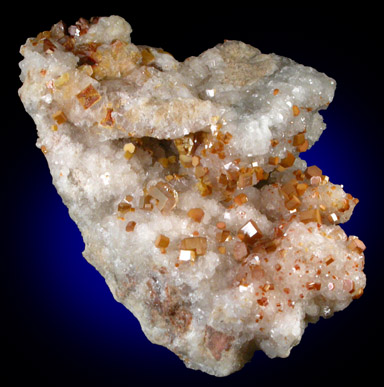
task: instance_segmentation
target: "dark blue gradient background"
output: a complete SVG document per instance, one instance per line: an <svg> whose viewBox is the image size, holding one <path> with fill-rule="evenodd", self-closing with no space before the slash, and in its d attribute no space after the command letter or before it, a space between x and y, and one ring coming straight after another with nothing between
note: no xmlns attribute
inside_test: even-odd
<svg viewBox="0 0 384 387"><path fill-rule="evenodd" d="M383 137L383 125L380 119L383 84L379 74L377 59L372 58L373 50L382 45L383 36L371 28L374 11L370 15L360 14L360 10L349 9L353 14L334 14L329 10L323 10L320 17L327 17L325 26L320 23L317 9L281 8L276 18L277 8L261 9L239 3L232 9L227 7L202 16L199 11L182 11L182 6L176 14L159 8L153 12L146 6L106 8L96 7L92 14L78 10L65 14L58 8L49 13L41 13L38 6L19 14L14 36L8 39L6 98L2 105L3 129L9 138L2 140L2 213L1 348L6 358L2 375L13 386L25 379L45 385L148 385L156 383L187 386L205 385L228 386L244 383L255 385L266 383L270 386L297 381L295 385L316 385L320 383L351 385L359 377L367 378L380 374L375 363L375 347L383 345L381 326L383 262L380 250L383 218L381 181L383 151L379 147ZM24 110L16 94L20 83L18 79L19 46L30 36L35 36L61 19L71 24L79 18L120 13L132 25L134 43L161 47L180 60L199 53L226 39L237 39L256 46L266 53L274 52L315 68L334 78L338 84L334 101L323 115L327 124L327 129L317 144L303 156L309 163L318 165L335 183L344 184L345 191L360 199L351 220L343 227L347 234L358 235L366 244L366 271L368 283L363 297L330 319L308 327L299 346L295 347L287 359L269 359L261 352L239 372L225 378L217 378L189 369L171 352L148 341L131 313L114 300L102 277L82 256L84 245L80 234L52 184L44 156L35 146L36 134L34 123ZM288 12L293 19L288 22L283 18Z"/></svg>

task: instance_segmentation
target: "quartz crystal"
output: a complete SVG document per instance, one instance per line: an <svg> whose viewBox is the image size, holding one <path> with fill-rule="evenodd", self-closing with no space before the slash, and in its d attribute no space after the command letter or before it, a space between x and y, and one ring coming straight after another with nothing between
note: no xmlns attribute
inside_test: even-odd
<svg viewBox="0 0 384 387"><path fill-rule="evenodd" d="M307 325L343 309L362 295L365 286L363 242L354 236L347 236L339 225L349 219L358 200L330 181L318 166L308 166L299 156L317 141L325 127L319 111L326 108L334 97L335 81L322 73L275 54L262 54L258 49L239 41L225 41L199 55L180 62L164 49L132 44L130 39L131 27L122 17L112 16L79 21L68 28L62 21L22 45L20 99L35 122L38 134L37 146L44 152L56 188L81 232L86 246L83 255L104 277L115 299L125 305L138 319L147 338L172 350L188 367L221 377L240 369L259 348L270 357L286 357L299 342Z"/></svg>

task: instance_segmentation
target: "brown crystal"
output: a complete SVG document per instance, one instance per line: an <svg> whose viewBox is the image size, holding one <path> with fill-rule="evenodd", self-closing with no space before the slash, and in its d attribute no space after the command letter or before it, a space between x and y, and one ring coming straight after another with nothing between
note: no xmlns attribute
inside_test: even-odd
<svg viewBox="0 0 384 387"><path fill-rule="evenodd" d="M306 223L312 222L316 222L320 224L322 223L319 209L310 209L308 210L307 210L299 212L299 218L301 222Z"/></svg>
<svg viewBox="0 0 384 387"><path fill-rule="evenodd" d="M205 255L207 251L207 239L204 237L188 237L190 238L186 238L181 241L181 250L194 250L197 256Z"/></svg>
<svg viewBox="0 0 384 387"><path fill-rule="evenodd" d="M263 236L260 230L255 222L251 219L245 224L241 228L238 233L238 237L244 242L248 244L252 244L256 242L259 239L263 237Z"/></svg>
<svg viewBox="0 0 384 387"><path fill-rule="evenodd" d="M83 107L84 109L88 109L89 108L95 104L101 99L101 95L98 92L93 86L91 83L89 86L88 86L79 93L76 96L80 103Z"/></svg>
<svg viewBox="0 0 384 387"><path fill-rule="evenodd" d="M132 221L129 221L126 226L126 230L127 232L131 232L134 231L135 225L136 227L136 222Z"/></svg>
<svg viewBox="0 0 384 387"><path fill-rule="evenodd" d="M155 57L147 47L142 47L140 51L142 56L141 64L144 65L150 65L155 59Z"/></svg>
<svg viewBox="0 0 384 387"><path fill-rule="evenodd" d="M153 205L151 202L151 196L146 194L140 198L139 203L139 208L148 211L152 211L153 207Z"/></svg>
<svg viewBox="0 0 384 387"><path fill-rule="evenodd" d="M279 157L269 157L269 164L272 165L276 165L274 166L278 165L280 160Z"/></svg>
<svg viewBox="0 0 384 387"><path fill-rule="evenodd" d="M311 282L310 282L306 284L306 288L309 290L315 290L319 291L321 287L321 283Z"/></svg>
<svg viewBox="0 0 384 387"><path fill-rule="evenodd" d="M286 156L286 157L281 160L280 164L283 168L287 168L292 166L294 164L295 158L295 157L291 152L287 151Z"/></svg>
<svg viewBox="0 0 384 387"><path fill-rule="evenodd" d="M155 241L155 246L158 248L167 248L169 244L170 240L169 238L162 234L159 234Z"/></svg>
<svg viewBox="0 0 384 387"><path fill-rule="evenodd" d="M303 144L304 144L305 140L305 135L304 133L300 133L296 135L293 138L293 146L299 146Z"/></svg>
<svg viewBox="0 0 384 387"><path fill-rule="evenodd" d="M212 194L212 186L209 180L200 179L197 184L197 188L202 196L208 196Z"/></svg>
<svg viewBox="0 0 384 387"><path fill-rule="evenodd" d="M297 146L296 147L297 152L303 152L307 151L309 147L309 143L307 139L305 139L303 143Z"/></svg>
<svg viewBox="0 0 384 387"><path fill-rule="evenodd" d="M67 121L67 118L63 111L57 111L52 117L56 122L59 126Z"/></svg>
<svg viewBox="0 0 384 387"><path fill-rule="evenodd" d="M296 194L296 190L297 180L293 179L293 180L289 182L284 184L281 188L281 189L289 198L292 194Z"/></svg>
<svg viewBox="0 0 384 387"><path fill-rule="evenodd" d="M290 199L285 203L286 208L291 211L292 210L296 209L300 206L301 202L296 195L292 195Z"/></svg>
<svg viewBox="0 0 384 387"><path fill-rule="evenodd" d="M308 167L305 172L305 176L309 179L310 179L315 176L321 176L322 174L322 170L316 166L314 165L309 167Z"/></svg>
<svg viewBox="0 0 384 387"><path fill-rule="evenodd" d="M233 248L233 256L236 261L240 262L245 259L248 255L249 254L247 246L244 242L236 242Z"/></svg>
<svg viewBox="0 0 384 387"><path fill-rule="evenodd" d="M49 53L53 53L55 51L56 47L52 42L50 39L47 38L43 40L43 48L44 52Z"/></svg>
<svg viewBox="0 0 384 387"><path fill-rule="evenodd" d="M118 211L122 214L128 213L127 212L132 210L132 206L131 204L124 201L118 204Z"/></svg>
<svg viewBox="0 0 384 387"><path fill-rule="evenodd" d="M298 116L300 114L300 110L298 106L297 105L293 105L292 109L293 113L294 116Z"/></svg>
<svg viewBox="0 0 384 387"><path fill-rule="evenodd" d="M252 169L250 169L250 170L240 174L238 180L237 184L238 188L243 188L257 184L258 180L254 170Z"/></svg>
<svg viewBox="0 0 384 387"><path fill-rule="evenodd" d="M187 215L192 219L197 222L201 222L204 216L204 211L200 208L193 208L189 210Z"/></svg>
<svg viewBox="0 0 384 387"><path fill-rule="evenodd" d="M192 159L191 163L193 164L191 165L195 167L199 165L200 161L200 157L198 156L193 156Z"/></svg>
<svg viewBox="0 0 384 387"><path fill-rule="evenodd" d="M208 168L206 167L204 167L200 165L198 165L197 167L196 165L195 171L195 175L197 178L201 178L206 175L207 175L208 171Z"/></svg>
<svg viewBox="0 0 384 387"><path fill-rule="evenodd" d="M103 127L104 126L112 128L114 124L114 118L112 117L113 109L111 108L107 108L106 114L104 118L100 123Z"/></svg>
<svg viewBox="0 0 384 387"><path fill-rule="evenodd" d="M333 224L337 222L339 219L339 218L336 213L332 213L327 216L329 217L327 217L329 222Z"/></svg>
<svg viewBox="0 0 384 387"><path fill-rule="evenodd" d="M179 260L182 261L189 261L194 262L196 259L196 254L195 250L191 250L181 249L179 252Z"/></svg>
<svg viewBox="0 0 384 387"><path fill-rule="evenodd" d="M160 210L162 214L167 214L174 209L177 203L178 199L178 195L176 191L168 184L164 182L159 182L154 186L150 187L148 191L149 195L157 200L156 205L159 210Z"/></svg>
<svg viewBox="0 0 384 387"><path fill-rule="evenodd" d="M298 183L296 187L297 194L300 196L302 196L305 192L308 187L309 186L305 183Z"/></svg>
<svg viewBox="0 0 384 387"><path fill-rule="evenodd" d="M235 203L239 206L248 202L248 198L246 194L242 193L241 193L234 198Z"/></svg>
<svg viewBox="0 0 384 387"><path fill-rule="evenodd" d="M222 243L226 242L227 241L231 240L231 234L229 230L223 230L216 233L216 238L217 242Z"/></svg>
<svg viewBox="0 0 384 387"><path fill-rule="evenodd" d="M351 240L348 245L348 248L353 251L355 251L359 253L362 253L366 248L365 244L359 239L357 238L350 237L349 239Z"/></svg>

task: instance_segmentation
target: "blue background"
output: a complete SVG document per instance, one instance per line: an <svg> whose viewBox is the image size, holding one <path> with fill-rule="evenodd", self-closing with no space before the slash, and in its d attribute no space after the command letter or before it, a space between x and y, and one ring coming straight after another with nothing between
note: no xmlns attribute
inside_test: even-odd
<svg viewBox="0 0 384 387"><path fill-rule="evenodd" d="M372 378L379 374L376 362L375 349L383 345L381 325L383 263L381 254L383 209L381 180L383 151L379 148L383 139L382 106L383 82L379 75L380 64L373 54L383 43L383 36L376 31L375 10L366 13L350 8L339 14L330 8L321 10L309 7L261 8L237 3L203 14L194 3L173 13L160 7L152 12L148 6L105 8L94 6L92 14L77 9L70 14L61 12L59 7L47 13L44 7L28 9L19 14L6 43L9 57L4 63L6 76L2 117L5 138L2 142L2 196L1 335L1 349L6 357L2 374L13 385L26 378L44 385L146 385L165 382L169 385L198 385L227 386L245 383L274 385L295 381L298 375L304 376L296 385L314 385L328 381L331 385L353 383L357 377ZM302 340L287 359L269 359L261 352L257 352L252 361L240 371L225 378L217 378L188 369L171 351L148 342L132 314L114 300L102 277L82 256L84 246L81 236L52 184L44 156L35 146L36 134L34 123L24 110L16 94L20 84L18 77L19 47L30 36L35 36L62 18L69 26L79 18L120 13L132 25L134 43L161 47L181 60L191 55L196 55L226 39L238 39L257 47L266 53L274 52L315 68L337 80L335 100L323 114L328 127L319 142L303 156L309 163L318 165L335 183L344 184L345 191L360 199L351 220L343 226L347 234L358 235L366 245L366 271L368 282L364 295L344 311L307 328ZM326 17L325 25L319 20Z"/></svg>

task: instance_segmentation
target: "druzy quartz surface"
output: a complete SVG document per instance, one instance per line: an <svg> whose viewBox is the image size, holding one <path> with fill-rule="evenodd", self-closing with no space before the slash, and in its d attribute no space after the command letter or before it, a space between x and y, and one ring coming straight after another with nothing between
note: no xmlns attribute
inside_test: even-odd
<svg viewBox="0 0 384 387"><path fill-rule="evenodd" d="M270 357L286 357L299 342L307 325L343 309L362 295L365 286L363 242L355 236L347 236L339 224L348 221L358 200L330 181L319 167L306 164L299 156L317 141L325 127L320 111L332 101L336 82L322 73L275 54L263 54L258 49L239 41L225 41L199 55L180 62L164 49L132 44L130 39L131 27L122 17L113 16L80 20L71 27L59 22L22 46L20 98L37 125L38 145L46 157L54 184L81 232L86 246L83 255L104 277L115 299L125 305L138 319L147 338L174 351L188 367L222 377L238 370L252 357L255 350L262 350Z"/></svg>

